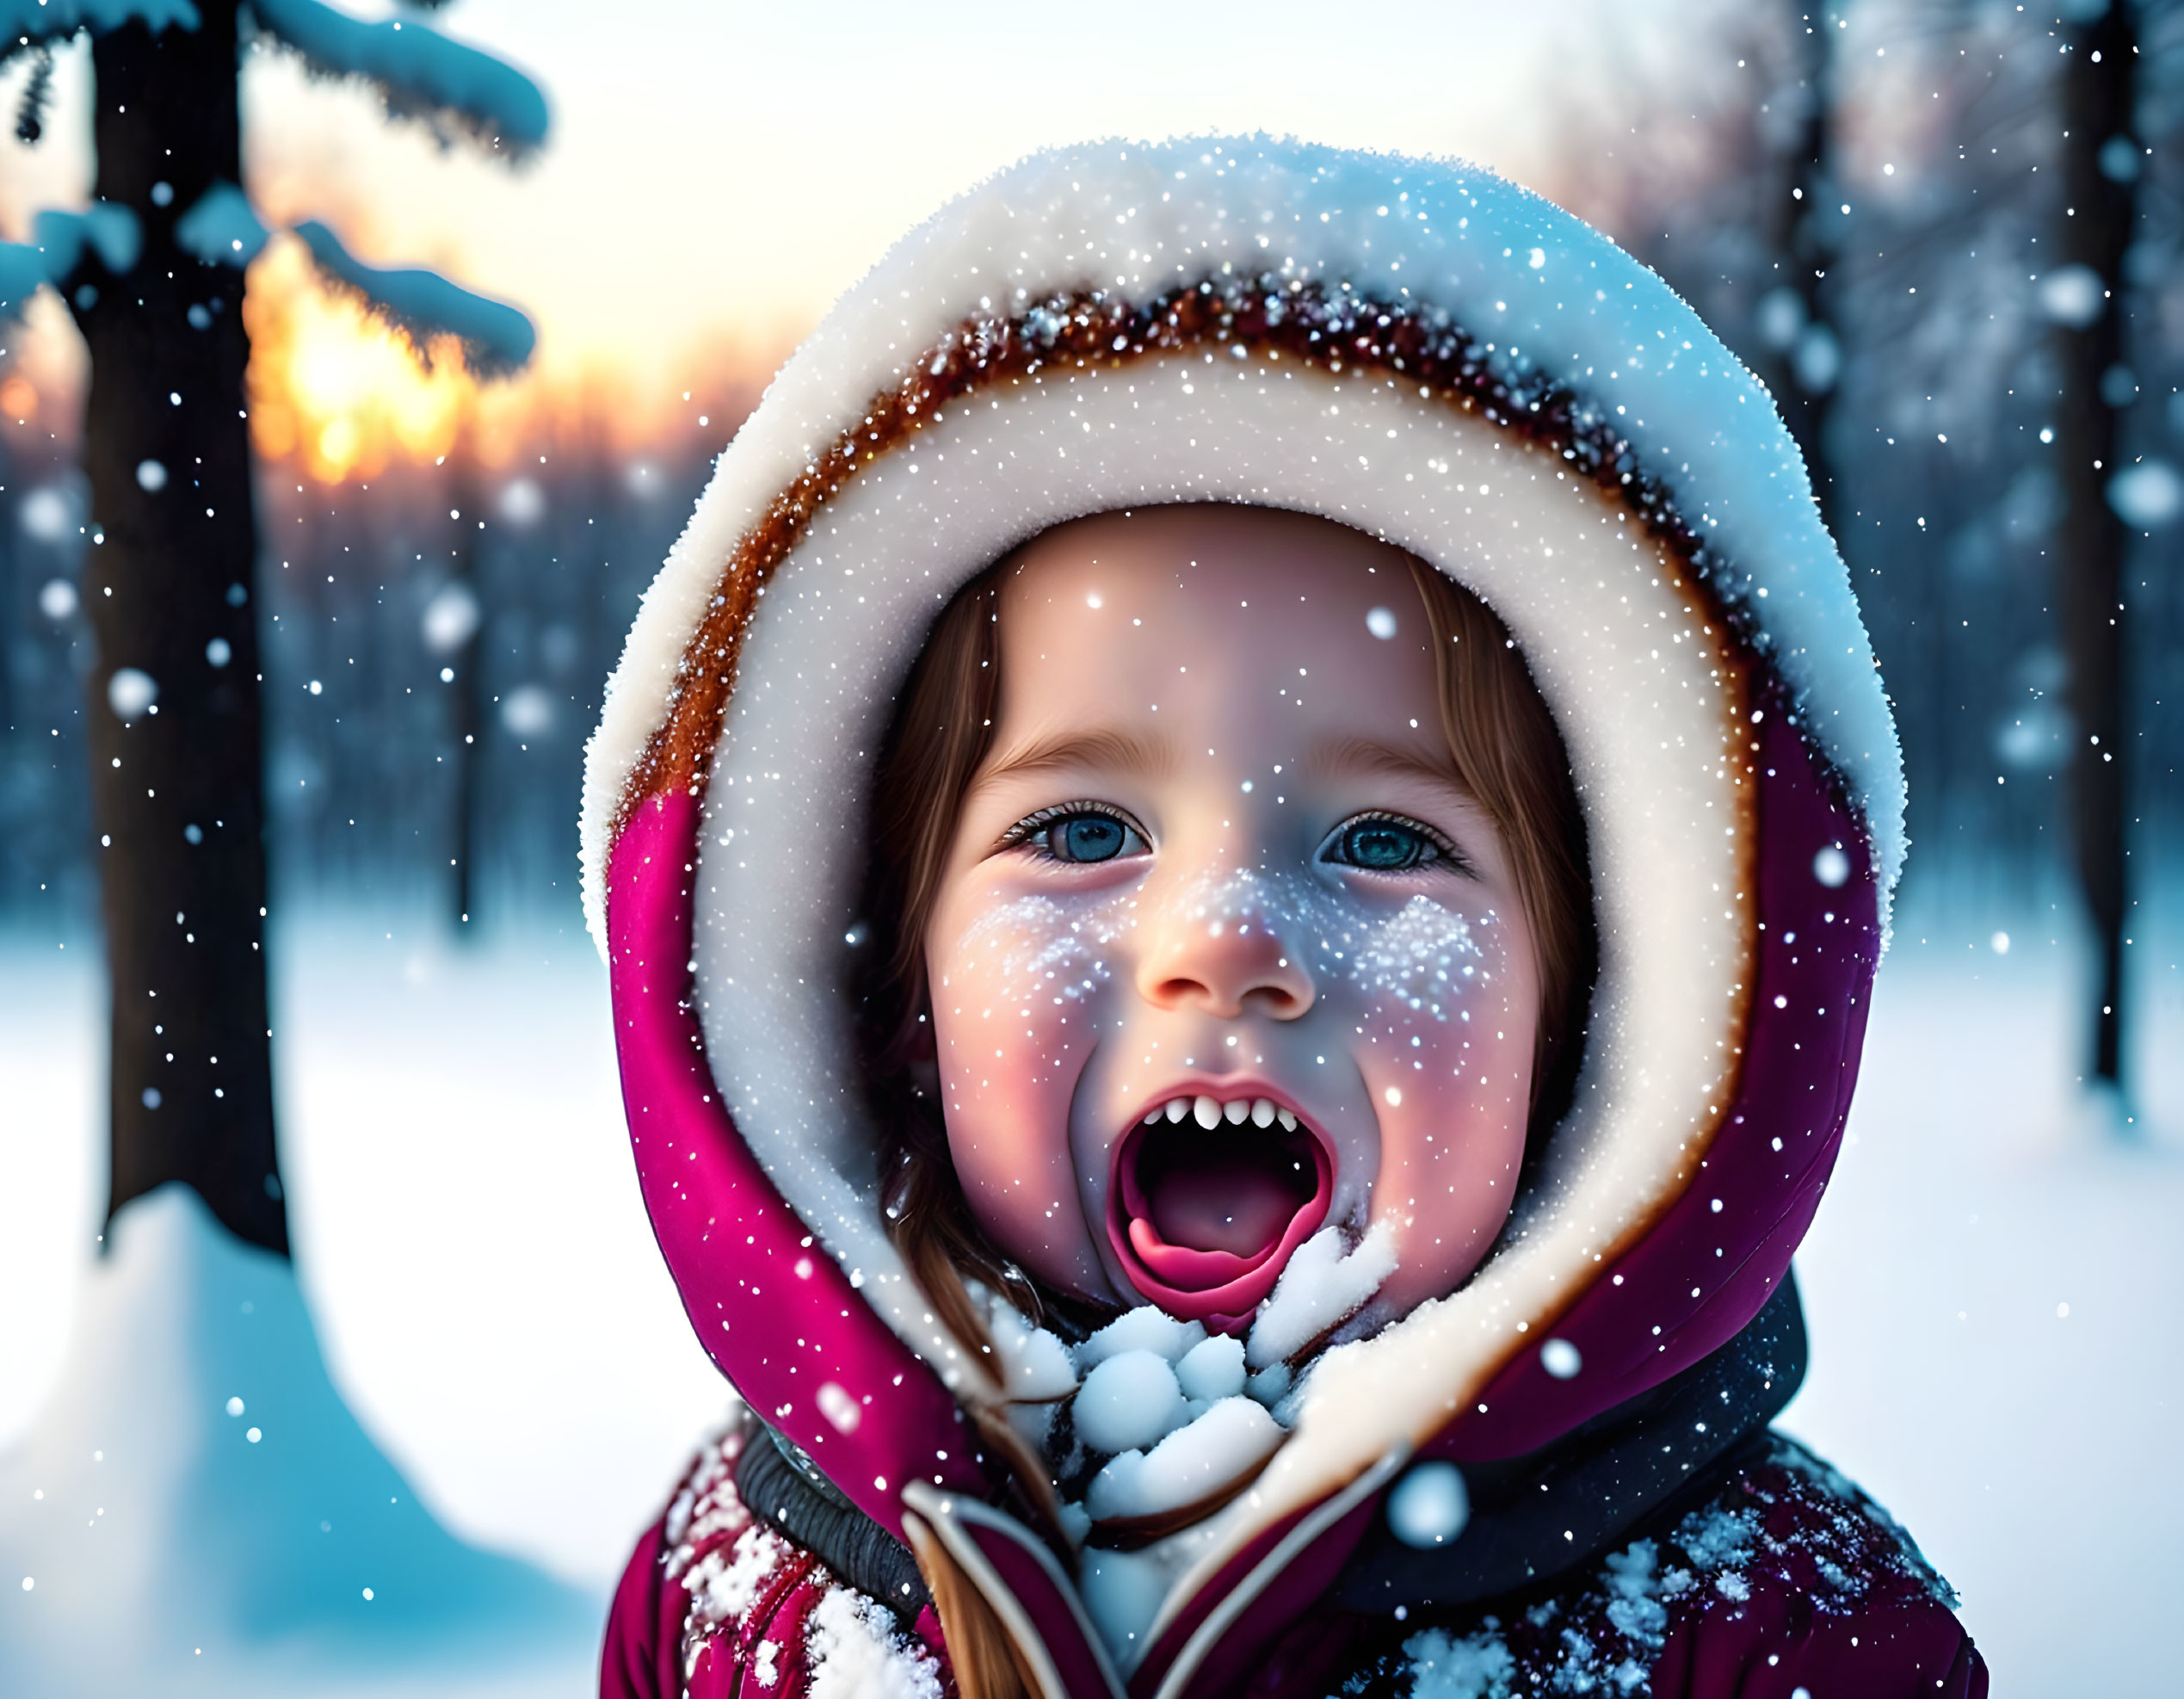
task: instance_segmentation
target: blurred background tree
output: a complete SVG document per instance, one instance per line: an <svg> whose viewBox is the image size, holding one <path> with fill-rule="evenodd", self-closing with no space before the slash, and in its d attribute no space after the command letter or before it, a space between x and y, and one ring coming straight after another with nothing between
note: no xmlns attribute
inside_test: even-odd
<svg viewBox="0 0 2184 1699"><path fill-rule="evenodd" d="M2128 345L2132 293L2124 271L2137 229L2136 191L2147 151L2137 138L2138 8L2121 0L2077 0L2064 9L2060 41L2058 172L2064 206L2056 242L2063 263L2042 281L2043 299L2055 324L2058 374L2055 435L2062 508L2056 551L2059 621L2073 732L2069 811L2079 882L2093 930L2097 966L2092 995L2092 1073L2110 1085L2120 1084L2125 998L2125 936L2132 902L2128 844L2132 744L2129 737L2131 653L2124 577L2130 548L2128 482L2110 499L2111 485L2122 477L2123 414L2138 394Z"/></svg>
<svg viewBox="0 0 2184 1699"><path fill-rule="evenodd" d="M546 104L527 77L406 16L367 23L310 0L0 0L0 58L29 59L15 120L19 140L43 137L57 45L88 34L95 176L85 210L37 213L29 244L0 244L0 306L20 312L46 286L65 301L86 355L80 485L56 479L20 502L22 529L47 545L71 543L71 496L87 501L76 574L46 578L39 612L72 633L71 666L37 673L41 686L77 685L81 714L47 695L36 707L53 734L73 720L87 793L60 849L97 883L107 966L109 1158L102 1279L73 1326L65 1369L36 1419L0 1460L13 1516L0 1522L9 1566L47 1579L46 1608L0 1637L0 1686L12 1691L168 1690L194 1675L227 1692L268 1679L267 1644L285 1640L350 1671L373 1665L396 1687L483 1659L564 1661L591 1644L591 1603L538 1567L470 1544L434 1515L334 1385L289 1254L289 1216L278 1158L268 977L264 633L276 629L252 439L251 344L243 274L273 236L244 191L240 72L249 53L297 54L319 78L358 78L443 140L511 160L545 139ZM426 271L367 266L322 221L303 219L283 240L329 297L378 322L410 357L495 375L528 361L534 334L525 315ZM318 1677L271 1676L275 1690L325 1686Z"/></svg>
<svg viewBox="0 0 2184 1699"><path fill-rule="evenodd" d="M2054 874L2068 877L2098 968L2085 988L2088 1078L2124 1079L2132 928L2149 850L2184 807L2167 757L2184 722L2170 667L2181 618L2162 556L2184 490L2175 468L2183 298L2176 285L2177 5L2074 0L2071 15L1992 0L1835 0L1723 9L1657 63L1609 24L1569 77L1587 105L1558 116L1548 188L1641 251L1687 293L1779 394L1853 568L1898 707L1913 778L1914 890L1929 877L1967 908L2021 899ZM268 673L273 840L308 885L435 887L451 917L571 899L566 837L583 728L629 611L718 444L756 392L763 366L714 370L669 426L635 427L604 399L588 423L567 399L491 424L434 380L445 413L469 419L433 453L360 474L355 454L299 437L287 423L296 370L260 360L259 446L296 470L258 491L280 514L249 621L213 597L157 684L162 732L213 635L251 625ZM55 680L52 639L112 599L54 621L36 603L71 546L65 480L20 510L9 690L18 726L37 724ZM40 822L0 868L0 906L85 866ZM245 26L325 68L366 62L290 0ZM459 148L481 133L460 102L477 91L445 79L389 98ZM124 459L91 503L111 541L123 505L181 504L188 478L147 495ZM66 229L90 282L129 232L95 205ZM55 787L55 749L19 731L3 758L25 791ZM161 804L134 788L105 749L84 756L120 806ZM188 201L129 205L147 241ZM147 749L154 716L124 731L106 709L103 740ZM147 1119L137 1099L157 1076L118 1086L117 1115ZM200 265L206 300L233 300L238 280ZM192 906L162 892L143 912L167 925Z"/></svg>
<svg viewBox="0 0 2184 1699"><path fill-rule="evenodd" d="M42 135L55 42L89 34L95 80L96 183L87 212L40 214L34 243L0 250L0 304L16 303L43 282L67 300L90 357L83 441L94 549L81 597L95 650L84 724L111 997L109 1217L131 1200L175 1179L194 1187L224 1225L247 1242L286 1254L289 1239L277 1158L263 922L268 913L256 517L245 387L250 354L239 275L268 236L243 193L238 28L257 31L326 77L366 78L383 93L388 110L513 161L546 139L545 98L521 72L409 19L367 24L310 0L11 0L0 9L0 59L32 58L15 126L23 140ZM422 349L450 336L475 370L504 371L529 359L533 331L521 314L421 271L381 272L355 260L331 231L314 220L296 231L326 277L406 331Z"/></svg>
<svg viewBox="0 0 2184 1699"><path fill-rule="evenodd" d="M2184 81L2184 9L2167 0L2074 0L2065 12L1978 0L1837 0L1742 13L1709 71L1681 95L1705 141L1660 120L1680 98L1654 83L1579 121L1613 167L1585 182L1576 203L1653 263L1777 391L1852 571L1895 703L1911 779L1914 887L1990 907L2061 871L2093 952L2085 997L2084 1072L2130 1113L2127 1032L2145 868L2184 814L2172 753L2184 738L2175 670L2184 616L2171 560L2184 489L2175 466L2184 370L2183 213L2175 188Z"/></svg>

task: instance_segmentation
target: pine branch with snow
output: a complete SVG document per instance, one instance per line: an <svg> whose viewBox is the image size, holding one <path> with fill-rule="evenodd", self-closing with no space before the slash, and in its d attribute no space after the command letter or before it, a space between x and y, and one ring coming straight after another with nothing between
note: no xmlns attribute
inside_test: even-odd
<svg viewBox="0 0 2184 1699"><path fill-rule="evenodd" d="M81 213L46 209L35 215L30 244L0 243L0 315L16 312L41 283L57 286L78 265L88 245L110 274L124 275L133 269L142 250L142 230L135 215L126 207L101 201Z"/></svg>
<svg viewBox="0 0 2184 1699"><path fill-rule="evenodd" d="M26 145L34 145L42 137L46 115L51 99L53 59L50 43L28 44L27 37L18 48L29 53L34 62L18 102L15 132L17 140ZM0 56L0 64L13 54Z"/></svg>
<svg viewBox="0 0 2184 1699"><path fill-rule="evenodd" d="M8 43L0 61L23 51L70 38L83 31L103 35L133 22L142 22L156 35L172 25L194 31L201 27L202 17L192 0L0 0L0 38Z"/></svg>
<svg viewBox="0 0 2184 1699"><path fill-rule="evenodd" d="M331 229L315 219L295 226L293 233L304 242L322 275L410 337L422 359L428 358L430 341L444 336L458 339L469 369L478 377L504 376L527 363L535 344L535 332L528 318L514 306L469 292L428 269L376 269L353 257Z"/></svg>
<svg viewBox="0 0 2184 1699"><path fill-rule="evenodd" d="M32 293L59 275L54 265L54 256L35 244L0 243L0 314L18 314Z"/></svg>
<svg viewBox="0 0 2184 1699"><path fill-rule="evenodd" d="M361 78L379 87L390 114L427 122L447 145L453 128L490 151L521 158L543 143L550 123L545 96L530 78L503 61L409 18L366 23L317 0L250 0L251 12L266 34L301 57L312 71L334 78Z"/></svg>

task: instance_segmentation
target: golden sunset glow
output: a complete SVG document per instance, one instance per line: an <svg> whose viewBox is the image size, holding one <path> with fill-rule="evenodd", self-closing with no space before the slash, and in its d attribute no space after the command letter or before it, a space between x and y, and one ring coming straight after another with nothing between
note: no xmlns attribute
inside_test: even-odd
<svg viewBox="0 0 2184 1699"><path fill-rule="evenodd" d="M451 452L466 419L474 423L480 452L507 439L532 408L532 380L525 378L481 386L470 377L452 340L433 343L423 360L407 336L386 325L355 301L327 287L299 243L282 238L272 244L250 269L244 311L253 348L248 379L254 445L267 460L290 463L317 481L330 484L375 478L392 461L430 462Z"/></svg>
<svg viewBox="0 0 2184 1699"><path fill-rule="evenodd" d="M453 339L435 339L421 359L412 342L324 279L295 239L275 238L249 270L243 311L252 348L247 380L254 448L262 460L325 485L371 481L395 465L431 465L460 447L480 466L498 469L532 448L585 447L621 454L645 454L691 430L721 444L780 352L721 338L682 357L679 389L639 389L618 361L596 354L583 364L535 365L515 376L480 382L471 376Z"/></svg>

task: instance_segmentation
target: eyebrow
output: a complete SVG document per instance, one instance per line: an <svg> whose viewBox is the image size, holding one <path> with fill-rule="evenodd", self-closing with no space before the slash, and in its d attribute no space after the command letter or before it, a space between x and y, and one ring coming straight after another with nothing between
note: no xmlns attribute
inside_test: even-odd
<svg viewBox="0 0 2184 1699"><path fill-rule="evenodd" d="M1451 760L1430 761L1368 738L1351 737L1315 744L1302 764L1305 770L1317 776L1361 770L1394 779L1421 780L1466 795L1470 794Z"/></svg>
<svg viewBox="0 0 2184 1699"><path fill-rule="evenodd" d="M1009 780L1071 769L1101 768L1145 775L1158 775L1174 768L1174 747L1165 738L1148 738L1114 728L1059 733L1039 740L1009 755L978 775L972 788L975 793Z"/></svg>

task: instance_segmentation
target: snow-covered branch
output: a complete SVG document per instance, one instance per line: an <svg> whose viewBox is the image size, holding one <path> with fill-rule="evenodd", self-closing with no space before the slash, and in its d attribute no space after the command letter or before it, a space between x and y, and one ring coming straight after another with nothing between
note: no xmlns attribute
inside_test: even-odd
<svg viewBox="0 0 2184 1699"><path fill-rule="evenodd" d="M431 339L446 335L458 339L470 370L480 377L504 375L527 364L535 344L535 331L527 318L516 308L464 289L429 269L373 268L354 258L329 227L313 219L294 226L294 232L305 244L321 273L388 322L406 331L423 357Z"/></svg>
<svg viewBox="0 0 2184 1699"><path fill-rule="evenodd" d="M88 244L110 274L123 275L133 267L141 251L142 232L134 213L119 204L96 202L80 213L47 209L36 214L30 244L0 243L0 313L16 313L40 285L50 283L58 287L77 265Z"/></svg>
<svg viewBox="0 0 2184 1699"><path fill-rule="evenodd" d="M192 0L0 0L0 58L9 57L26 47L68 38L84 29L101 35L133 22L142 22L156 34L171 25L194 31L201 26L201 15Z"/></svg>
<svg viewBox="0 0 2184 1699"><path fill-rule="evenodd" d="M174 233L178 246L204 263L225 264L239 269L248 265L269 239L269 232L251 207L243 190L232 182L218 182L176 221Z"/></svg>
<svg viewBox="0 0 2184 1699"><path fill-rule="evenodd" d="M34 244L0 243L0 313L19 313L23 305L40 286L53 280L50 256Z"/></svg>
<svg viewBox="0 0 2184 1699"><path fill-rule="evenodd" d="M517 157L543 143L550 122L544 94L530 78L490 54L456 42L410 18L365 22L315 0L250 0L251 11L264 31L301 56L311 68L330 77L358 77L379 85L390 112L435 124L450 116L482 144ZM20 8L34 0L0 0Z"/></svg>
<svg viewBox="0 0 2184 1699"><path fill-rule="evenodd" d="M470 371L480 377L503 376L528 363L536 336L528 318L515 307L467 291L429 269L374 268L356 259L328 226L312 219L293 227L324 279L408 335L421 359L429 358L429 343L441 336L456 338ZM244 269L273 234L238 186L217 182L176 222L176 244L202 263ZM0 253L0 288L7 283L11 256Z"/></svg>

